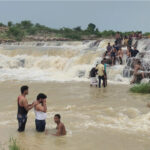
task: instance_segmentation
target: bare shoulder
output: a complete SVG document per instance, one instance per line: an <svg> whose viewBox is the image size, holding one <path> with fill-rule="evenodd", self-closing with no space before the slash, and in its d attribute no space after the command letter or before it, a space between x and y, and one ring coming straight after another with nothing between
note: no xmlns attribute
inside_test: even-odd
<svg viewBox="0 0 150 150"><path fill-rule="evenodd" d="M35 104L35 109L38 110L41 108L41 104L37 104L36 106Z"/></svg>
<svg viewBox="0 0 150 150"><path fill-rule="evenodd" d="M59 128L64 128L66 126L62 123L61 122L59 126L61 127Z"/></svg>
<svg viewBox="0 0 150 150"><path fill-rule="evenodd" d="M27 101L27 99L26 98L22 96L18 96L18 98L20 102Z"/></svg>
<svg viewBox="0 0 150 150"><path fill-rule="evenodd" d="M21 101L23 102L27 102L27 99L25 97L21 97Z"/></svg>

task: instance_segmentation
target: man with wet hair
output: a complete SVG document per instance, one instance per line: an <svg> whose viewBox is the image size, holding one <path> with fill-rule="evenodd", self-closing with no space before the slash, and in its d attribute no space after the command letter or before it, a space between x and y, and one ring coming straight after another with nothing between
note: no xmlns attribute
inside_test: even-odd
<svg viewBox="0 0 150 150"><path fill-rule="evenodd" d="M24 85L26 86L22 86L20 90L21 90L21 94L22 95L18 96L17 100L18 110L17 114L18 126L19 126L18 129L19 132L23 132L25 130L25 126L27 121L27 117L28 111L32 109L36 103L36 102L31 103L33 104L28 104L28 102L26 98L26 97L28 94L28 88L29 90L28 86Z"/></svg>
<svg viewBox="0 0 150 150"><path fill-rule="evenodd" d="M38 93L37 99L37 103L35 107L34 106L35 112L35 120L36 130L39 132L43 132L45 131L46 121L47 113L46 115L47 109L46 101L47 97L45 94L41 93L39 95Z"/></svg>
<svg viewBox="0 0 150 150"><path fill-rule="evenodd" d="M56 136L61 136L66 135L66 130L64 125L61 121L61 117L60 114L55 114L54 119L54 121L57 125L56 130L57 128L57 130L56 134L52 134Z"/></svg>

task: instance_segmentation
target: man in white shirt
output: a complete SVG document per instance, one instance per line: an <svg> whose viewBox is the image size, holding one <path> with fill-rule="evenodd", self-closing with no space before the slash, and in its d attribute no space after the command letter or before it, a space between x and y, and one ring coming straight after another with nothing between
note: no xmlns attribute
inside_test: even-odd
<svg viewBox="0 0 150 150"><path fill-rule="evenodd" d="M36 130L39 132L43 132L45 131L46 121L47 113L46 115L47 109L46 100L47 96L45 94L41 93L37 96L37 105L34 107L35 111L35 120Z"/></svg>

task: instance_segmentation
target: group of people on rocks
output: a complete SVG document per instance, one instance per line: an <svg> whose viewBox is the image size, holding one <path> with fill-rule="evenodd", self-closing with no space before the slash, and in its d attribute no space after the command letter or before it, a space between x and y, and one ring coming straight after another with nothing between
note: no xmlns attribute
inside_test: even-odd
<svg viewBox="0 0 150 150"><path fill-rule="evenodd" d="M28 90L29 90L28 86L22 86L20 90L21 90L21 95L19 95L17 100L18 110L17 114L18 126L18 132L22 132L25 131L25 128L27 120L27 115L30 109L34 108L35 116L35 123L36 131L39 132L44 132L45 130L46 125L47 111L47 96L43 93L38 94L36 99L32 104L28 104L27 98L26 97L28 94ZM56 114L54 117L54 121L57 125L56 130L57 128L57 132L54 134L52 135L59 136L66 135L66 130L64 125L61 121L61 117L60 114Z"/></svg>
<svg viewBox="0 0 150 150"><path fill-rule="evenodd" d="M106 58L107 57L110 61L111 59L111 64L112 66L116 64L117 60L119 64L122 65L123 63L123 57L124 53L122 49L123 46L127 46L127 53L126 51L127 58L133 57L137 57L136 56L139 52L136 47L138 46L135 44L132 49L132 39L130 35L127 39L126 35L124 38L124 42L123 39L118 35L116 38L116 39L113 45L112 46L109 42L106 49L106 52L104 54L104 58Z"/></svg>
<svg viewBox="0 0 150 150"><path fill-rule="evenodd" d="M116 64L116 61L120 62L118 63L121 64L123 63L122 58L123 60L123 52L121 46L120 46L115 43L112 47L110 43L108 43L106 52L104 54L104 58L106 58L107 57L110 61L111 59L111 64L112 66Z"/></svg>
<svg viewBox="0 0 150 150"><path fill-rule="evenodd" d="M103 59L101 62L101 64L97 64L96 67L93 67L90 72L90 76L91 80L90 86L96 85L95 86L99 85L99 89L101 86L101 80L103 80L103 87L106 87L107 83L107 79L106 66L108 64L114 66L116 63L117 61L121 66L123 63L123 56L126 55L126 60L127 62L129 58L136 57L139 52L137 49L137 43L134 44L133 49L132 47L133 43L132 45L133 38L139 39L142 37L141 33L131 35L127 37L126 35L124 38L121 37L119 33L116 34L116 39L113 45L112 46L109 42L106 48L106 50L104 54ZM136 77L139 73L138 69L139 70L141 70L141 62L139 61L135 64L134 68L133 79L131 82L132 83L134 83L136 79ZM127 47L127 48L126 52L122 50L122 47ZM142 78L144 78L144 74L142 72ZM99 76L98 77L99 82L97 82L97 77L95 76Z"/></svg>

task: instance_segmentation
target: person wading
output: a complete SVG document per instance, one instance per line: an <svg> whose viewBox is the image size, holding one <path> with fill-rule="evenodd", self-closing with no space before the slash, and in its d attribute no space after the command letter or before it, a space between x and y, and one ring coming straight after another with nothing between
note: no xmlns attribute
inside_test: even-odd
<svg viewBox="0 0 150 150"><path fill-rule="evenodd" d="M98 71L99 87L100 89L101 87L101 80L103 80L103 87L105 87L105 81L104 76L105 72L104 67L104 61L101 61L101 65L100 63L96 68Z"/></svg>
<svg viewBox="0 0 150 150"><path fill-rule="evenodd" d="M18 122L18 127L19 125L18 130L19 132L23 132L25 129L26 124L27 120L27 115L29 110L31 110L34 106L35 104L36 106L36 102L31 103L33 104L28 104L28 102L26 98L26 95L28 95L28 86L22 86L21 89L21 94L22 95L18 96L17 102L18 106L17 118Z"/></svg>
<svg viewBox="0 0 150 150"><path fill-rule="evenodd" d="M47 109L46 101L47 97L45 94L41 93L39 95L38 93L37 100L37 104L34 108L35 110L35 117L36 117L35 119L36 131L41 132L45 131L46 121L47 113L46 115Z"/></svg>

